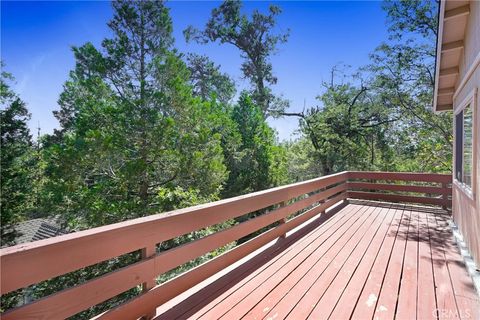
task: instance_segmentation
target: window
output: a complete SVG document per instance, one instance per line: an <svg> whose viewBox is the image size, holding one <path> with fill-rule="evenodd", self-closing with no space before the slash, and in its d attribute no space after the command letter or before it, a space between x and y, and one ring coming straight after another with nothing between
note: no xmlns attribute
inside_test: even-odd
<svg viewBox="0 0 480 320"><path fill-rule="evenodd" d="M468 104L465 108L456 115L455 122L455 126L456 130L455 135L456 138L455 143L455 152L456 156L455 161L455 178L471 190L472 188L473 150L473 116L471 104Z"/></svg>

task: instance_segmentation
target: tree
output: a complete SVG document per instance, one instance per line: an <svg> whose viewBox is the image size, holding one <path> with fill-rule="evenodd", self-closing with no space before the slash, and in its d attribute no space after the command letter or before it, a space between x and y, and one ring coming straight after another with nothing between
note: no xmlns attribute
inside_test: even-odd
<svg viewBox="0 0 480 320"><path fill-rule="evenodd" d="M303 181L316 178L322 175L321 166L314 160L316 156L315 151L311 142L307 136L303 136L294 141L285 141L282 145L286 152L288 181L291 183Z"/></svg>
<svg viewBox="0 0 480 320"><path fill-rule="evenodd" d="M0 117L1 139L1 195L0 199L1 223L1 246L14 244L15 233L12 226L26 217L27 213L32 209L32 164L32 154L33 150L30 132L27 124L31 116L26 107L26 103L19 98L10 88L9 82L13 80L12 74L3 71L4 65L2 61L2 69L0 81L0 100L1 104Z"/></svg>
<svg viewBox="0 0 480 320"><path fill-rule="evenodd" d="M217 66L206 56L194 54L189 54L187 57L187 63L190 74L190 82L193 88L193 94L200 97L205 101L212 98L217 99L220 103L225 104L229 103L234 96L236 91L234 82L228 75L220 71L220 66Z"/></svg>
<svg viewBox="0 0 480 320"><path fill-rule="evenodd" d="M323 84L327 91L319 97L323 106L309 109L305 112L295 113L284 113L284 115L301 117L301 130L310 140L315 151L312 158L323 167L319 170L324 174L347 169L370 169L437 172L450 171L452 144L451 116L447 114L435 115L432 109L432 94L434 83L435 44L437 28L436 3L429 1L384 1L383 7L387 14L390 36L389 41L380 45L371 56L371 64L361 69L361 72L346 83L334 84L336 66L332 70L332 81L328 84Z"/></svg>
<svg viewBox="0 0 480 320"><path fill-rule="evenodd" d="M396 1L392 0L385 0L382 5L383 10L386 11L389 27L390 37L398 39L404 38L407 33L416 33L424 37L430 42L436 39L438 27L438 3L433 1L413 0Z"/></svg>
<svg viewBox="0 0 480 320"><path fill-rule="evenodd" d="M377 95L362 85L358 87L348 82L339 84L331 83L324 83L326 91L318 97L323 106L312 107L301 113L284 113L288 116L296 116L300 118L300 126L305 136L310 138L314 151L310 160L317 163L320 172L325 175L344 170L387 169L392 156L389 145L389 134L392 124L399 119L393 109L385 108L388 104Z"/></svg>
<svg viewBox="0 0 480 320"><path fill-rule="evenodd" d="M103 53L89 43L74 49L77 65L65 85L59 101L61 109L56 115L62 126L60 143L53 143L48 151L52 210L63 213L71 227L78 229L111 223L164 210L162 196L166 194L165 190L178 190L195 194L199 202L209 201L216 198L226 177L220 135L213 133L208 120L215 116L209 104L193 96L191 88L188 84L189 71L172 47L171 22L167 9L162 2L135 2L124 1L113 3L115 15L109 25L115 37L102 41Z"/></svg>
<svg viewBox="0 0 480 320"><path fill-rule="evenodd" d="M411 163L406 169L416 171L447 172L451 170L452 147L452 127L451 114L445 113L440 115L434 114L432 107L434 80L434 71L436 51L437 21L438 3L431 1L410 1L385 1L382 6L387 13L391 41L381 44L371 56L372 63L367 68L373 76L370 85L376 89L378 93L398 108L402 115L402 121L404 129L407 133L400 136L404 138L399 145L400 155L403 159L403 163Z"/></svg>
<svg viewBox="0 0 480 320"><path fill-rule="evenodd" d="M222 148L223 138L228 137L227 130L213 125L224 115L221 108L216 106L216 101L204 101L199 97L195 97L189 84L189 70L173 47L171 19L163 2L122 1L113 3L114 17L109 23L113 37L102 42L102 48L98 49L90 43L73 48L76 62L59 100L60 110L55 114L62 127L44 142L45 171L48 178L44 190L44 207L52 214L59 214L68 230L85 229L210 201L217 200L227 175ZM37 299L138 261L139 253L133 252L37 285L32 293ZM138 287L126 292L75 316L80 319L90 317L112 307L141 292ZM163 242L156 251L166 250L229 225L227 221L224 225L209 227L194 233ZM167 275L174 275L213 256L211 253ZM219 248L217 253L225 249Z"/></svg>
<svg viewBox="0 0 480 320"><path fill-rule="evenodd" d="M252 87L251 95L256 104L261 108L264 117L271 115L276 115L286 109L288 102L273 94L270 86L277 83L277 79L273 73L273 67L269 59L276 51L278 45L287 42L289 32L276 34L273 31L276 25L276 19L282 10L277 6L271 5L267 15L261 13L255 9L250 18L241 13L241 1L227 0L214 10L203 31L196 29L191 26L184 31L187 41L193 40L201 43L205 43L218 41L223 44L228 43L238 48L244 61L242 65L242 71L245 78L250 80Z"/></svg>
<svg viewBox="0 0 480 320"><path fill-rule="evenodd" d="M238 150L240 156L230 162L228 168L230 172L224 194L226 196L232 196L266 189L280 184L286 182L286 171L284 150L276 144L274 131L268 125L263 117L261 109L254 103L252 98L246 92L242 92L238 102L234 107L232 111L232 118L236 125L240 133L241 139L240 146Z"/></svg>

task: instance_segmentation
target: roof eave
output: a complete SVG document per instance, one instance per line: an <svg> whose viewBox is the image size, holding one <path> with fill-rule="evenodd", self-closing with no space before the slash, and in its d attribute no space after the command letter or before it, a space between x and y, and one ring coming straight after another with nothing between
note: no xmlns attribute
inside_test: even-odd
<svg viewBox="0 0 480 320"><path fill-rule="evenodd" d="M438 28L437 39L436 52L435 75L434 83L433 102L433 109L435 113L440 113L446 110L438 110L437 101L439 81L441 58L442 41L445 9L445 1L441 0L440 3L438 21Z"/></svg>

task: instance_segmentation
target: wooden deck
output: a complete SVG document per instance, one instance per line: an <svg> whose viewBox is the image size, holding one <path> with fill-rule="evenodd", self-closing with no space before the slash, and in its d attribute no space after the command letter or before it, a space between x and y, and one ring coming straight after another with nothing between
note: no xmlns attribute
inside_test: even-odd
<svg viewBox="0 0 480 320"><path fill-rule="evenodd" d="M446 174L345 171L305 181L218 201L1 249L0 294L4 295L83 268L133 252L141 253L139 260L115 270L59 290L47 296L0 313L1 320L48 319L65 319L93 306L99 306L101 310L96 319L108 320L150 318L163 319L240 319L322 319L384 319L480 319L479 302L471 280L467 274L448 225L449 214L443 210L452 207L452 175ZM166 250L158 248L162 242L252 213L263 213L230 227ZM247 237L248 241L239 243L233 248L161 284L155 283L158 276L228 244ZM142 292L110 309L103 308L103 302L128 290L140 288ZM417 202L420 206L408 205Z"/></svg>
<svg viewBox="0 0 480 320"><path fill-rule="evenodd" d="M449 216L441 209L437 208L354 200L339 210L326 214L284 239L280 239L266 250L243 263L225 275L166 308L160 308L155 319L241 319L407 319L480 319L478 296L467 273L448 224Z"/></svg>

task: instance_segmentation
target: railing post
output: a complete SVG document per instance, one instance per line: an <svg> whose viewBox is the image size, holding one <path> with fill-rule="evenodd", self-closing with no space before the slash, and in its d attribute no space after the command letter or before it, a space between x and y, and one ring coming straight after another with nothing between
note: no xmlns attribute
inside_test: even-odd
<svg viewBox="0 0 480 320"><path fill-rule="evenodd" d="M348 201L350 190L351 192L350 182L353 182L350 179L351 173L350 175L350 171L347 171L347 175L344 183L346 184L345 197L344 201L343 199L343 204L346 205L348 205L349 201L349 199Z"/></svg>
<svg viewBox="0 0 480 320"><path fill-rule="evenodd" d="M447 211L448 195L448 183L444 183L446 182L442 183L442 188L444 189L442 193L442 198L444 202L442 206L443 209Z"/></svg>
<svg viewBox="0 0 480 320"><path fill-rule="evenodd" d="M149 244L148 246L144 247L141 251L142 259L148 259L156 255L156 244ZM146 292L156 286L156 282L155 278L151 277L153 278L149 278L146 282L142 283L142 292ZM156 312L155 308L154 310L152 310L147 314L142 317L142 319L146 320L150 320L151 319L155 316Z"/></svg>
<svg viewBox="0 0 480 320"><path fill-rule="evenodd" d="M287 217L285 217L279 220L279 226L286 223L287 219ZM287 205L287 201L284 201L280 203L280 208L283 207L285 207ZM283 233L283 234L279 236L281 237L279 238L284 239L286 238L286 233Z"/></svg>
<svg viewBox="0 0 480 320"><path fill-rule="evenodd" d="M325 199L321 199L319 202L320 206L321 205L326 202ZM321 190L320 188L320 193L326 190L326 188L322 188ZM325 210L324 210L320 212L320 215L325 214Z"/></svg>

